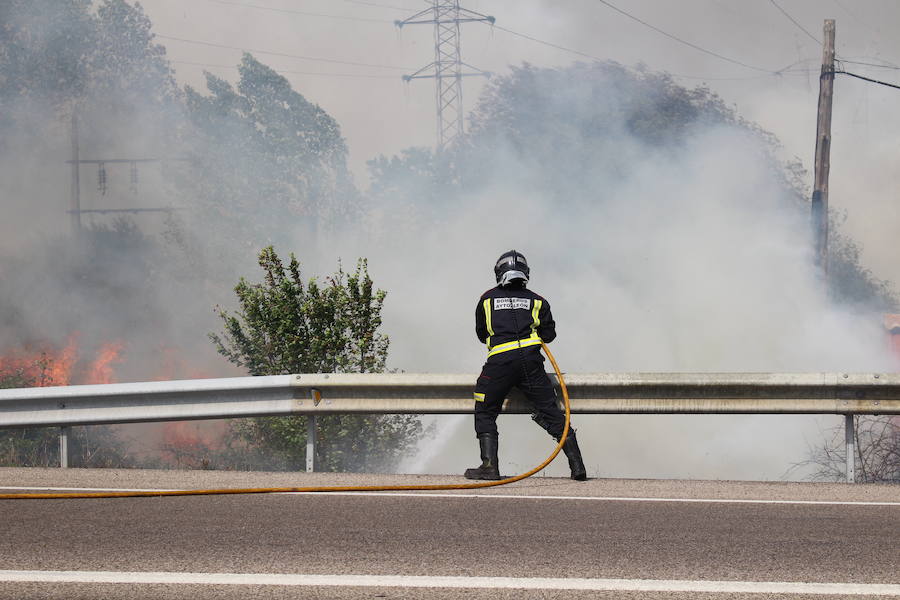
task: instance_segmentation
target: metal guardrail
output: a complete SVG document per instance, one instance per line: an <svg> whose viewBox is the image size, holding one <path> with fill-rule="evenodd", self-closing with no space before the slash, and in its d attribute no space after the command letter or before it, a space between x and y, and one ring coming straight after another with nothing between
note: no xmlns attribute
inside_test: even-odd
<svg viewBox="0 0 900 600"><path fill-rule="evenodd" d="M13 389L0 390L0 427L56 426L243 417L273 415L346 413L391 414L464 414L473 412L472 393L476 375L420 374L305 374L291 375ZM633 413L776 414L900 414L900 374L844 374L822 373L794 374L762 373L620 373L611 374L565 374L573 414ZM530 408L522 397L513 392L504 410L509 413L530 413Z"/></svg>
<svg viewBox="0 0 900 600"><path fill-rule="evenodd" d="M476 375L420 374L304 374L292 375L54 387L0 390L0 428L84 425L285 415L313 415L341 413L376 414L463 414L473 412L472 391ZM854 414L900 414L900 374L818 373L602 373L565 375L573 414L676 413L713 414L845 414L848 430L848 480L852 475L852 427ZM531 413L530 407L519 394L512 393L504 409L508 413Z"/></svg>

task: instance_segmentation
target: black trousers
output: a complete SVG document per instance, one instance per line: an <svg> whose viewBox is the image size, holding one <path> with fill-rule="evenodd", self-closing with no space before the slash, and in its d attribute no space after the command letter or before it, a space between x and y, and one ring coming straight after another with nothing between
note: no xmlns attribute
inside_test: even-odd
<svg viewBox="0 0 900 600"><path fill-rule="evenodd" d="M535 413L534 419L554 437L558 439L562 434L565 422L564 412L558 407L555 389L545 371L542 357L539 352L516 349L489 359L484 365L475 387L475 405L474 418L476 435L487 433L497 433L496 420L501 411L503 402L511 389L517 386L533 406ZM507 353L513 356L502 356Z"/></svg>

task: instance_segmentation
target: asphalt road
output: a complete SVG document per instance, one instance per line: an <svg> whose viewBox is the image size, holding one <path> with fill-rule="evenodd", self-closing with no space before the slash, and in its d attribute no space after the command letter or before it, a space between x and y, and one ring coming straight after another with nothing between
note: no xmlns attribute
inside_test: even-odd
<svg viewBox="0 0 900 600"><path fill-rule="evenodd" d="M597 480L580 483L562 479L534 478L509 486L482 491L359 495L299 494L74 500L0 500L0 598L539 598L841 598L900 597L900 486L771 483ZM446 482L457 478L233 473L29 469L0 469L0 493L26 492L28 487L146 489ZM102 572L113 572L114 583L102 583ZM710 582L724 582L721 591L711 592ZM148 572L159 573L155 582L142 581ZM391 576L389 582L368 576ZM244 574L239 583L229 579Z"/></svg>

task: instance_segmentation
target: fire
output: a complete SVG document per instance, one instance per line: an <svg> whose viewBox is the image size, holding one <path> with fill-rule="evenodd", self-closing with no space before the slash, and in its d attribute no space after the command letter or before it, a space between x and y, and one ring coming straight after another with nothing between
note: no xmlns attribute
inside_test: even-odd
<svg viewBox="0 0 900 600"><path fill-rule="evenodd" d="M223 448L222 438L226 427L223 422L216 421L207 423L171 422L163 424L161 448L163 460L172 465L181 468L210 468L211 460L215 453Z"/></svg>
<svg viewBox="0 0 900 600"><path fill-rule="evenodd" d="M69 336L64 347L59 348L48 342L35 344L28 348L11 352L5 355L0 355L0 377L18 376L23 383L40 387L95 383L110 383L115 381L111 364L120 362L124 344L120 342L111 342L102 344L94 360L84 360L79 357L78 333Z"/></svg>
<svg viewBox="0 0 900 600"><path fill-rule="evenodd" d="M88 368L84 381L87 384L99 384L114 383L114 378L112 364L122 362L121 355L124 345L121 341L103 344L100 349L97 356Z"/></svg>
<svg viewBox="0 0 900 600"><path fill-rule="evenodd" d="M81 384L104 384L117 382L116 366L124 361L126 346L122 341L108 341L95 346L80 345L79 334L75 333L67 338L64 345L47 342L36 342L8 352L0 351L0 385L13 386L61 386ZM150 439L149 453L156 454L163 464L181 468L213 468L225 445L226 423L221 421L187 422L154 423L124 426L146 443ZM154 360L141 363L146 373L142 376L159 380L169 380L177 378L209 378L208 373L187 363L175 347L159 347L153 352Z"/></svg>

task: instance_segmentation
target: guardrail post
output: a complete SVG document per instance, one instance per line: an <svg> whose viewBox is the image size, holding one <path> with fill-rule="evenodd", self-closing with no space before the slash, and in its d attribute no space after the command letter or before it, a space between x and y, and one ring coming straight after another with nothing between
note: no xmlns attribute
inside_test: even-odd
<svg viewBox="0 0 900 600"><path fill-rule="evenodd" d="M855 456L856 452L855 441L855 414L845 414L845 434L846 456L846 481L849 483L855 483Z"/></svg>
<svg viewBox="0 0 900 600"><path fill-rule="evenodd" d="M315 472L316 432L317 428L316 419L316 415L309 415L307 418L307 434L306 457L306 472Z"/></svg>
<svg viewBox="0 0 900 600"><path fill-rule="evenodd" d="M69 464L68 447L68 436L70 429L67 425L60 428L59 435L59 464L60 468L68 468Z"/></svg>

